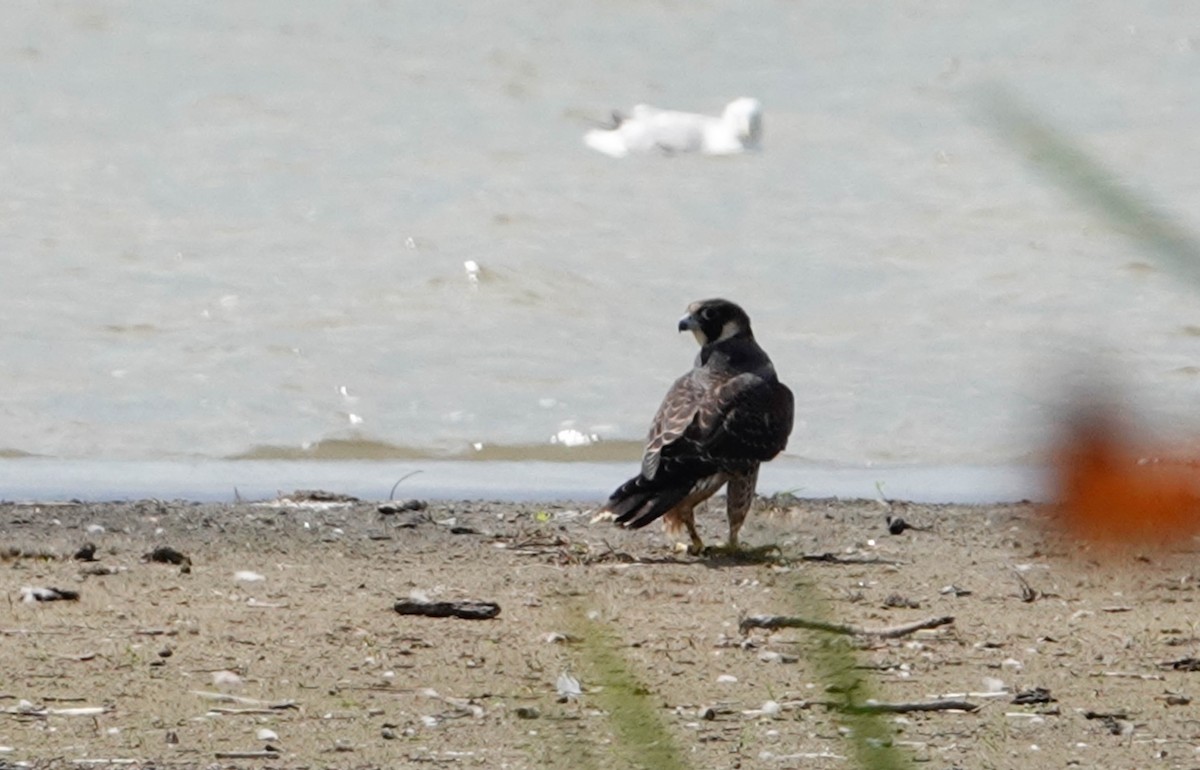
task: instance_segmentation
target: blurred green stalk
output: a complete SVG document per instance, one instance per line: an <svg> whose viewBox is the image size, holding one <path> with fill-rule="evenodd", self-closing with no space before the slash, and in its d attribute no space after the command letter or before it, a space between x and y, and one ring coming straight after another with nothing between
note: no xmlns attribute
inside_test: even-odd
<svg viewBox="0 0 1200 770"><path fill-rule="evenodd" d="M824 631L807 631L810 640L808 661L814 668L817 679L825 686L829 702L835 706L837 720L847 731L846 739L851 746L858 766L864 770L904 770L911 766L905 755L893 745L893 731L886 716L861 708L870 697L869 682L857 667L855 652L846 636ZM817 620L828 620L831 616L818 588L810 583L799 581L794 592L799 616Z"/></svg>
<svg viewBox="0 0 1200 770"><path fill-rule="evenodd" d="M1200 239L1160 210L1116 182L1115 175L1074 143L1061 135L1002 88L993 86L983 91L981 101L994 126L1005 141L1023 154L1046 178L1094 209L1109 221L1124 230L1136 244L1157 255L1172 273L1200 287Z"/></svg>

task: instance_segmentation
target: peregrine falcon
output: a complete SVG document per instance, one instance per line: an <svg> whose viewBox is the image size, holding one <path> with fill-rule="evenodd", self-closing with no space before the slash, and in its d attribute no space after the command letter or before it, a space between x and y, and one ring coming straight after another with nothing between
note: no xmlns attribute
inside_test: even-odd
<svg viewBox="0 0 1200 770"><path fill-rule="evenodd" d="M687 528L691 540L690 553L700 553L705 549L695 527L694 508L727 484L728 549L738 548L738 533L753 500L760 463L771 460L785 448L793 425L794 399L790 389L778 381L772 361L755 340L747 314L737 305L721 298L692 302L677 328L693 332L701 348L692 370L675 381L664 399L650 427L640 473L619 487L609 498L604 509L612 513L618 525L638 529L663 516L668 529Z"/></svg>

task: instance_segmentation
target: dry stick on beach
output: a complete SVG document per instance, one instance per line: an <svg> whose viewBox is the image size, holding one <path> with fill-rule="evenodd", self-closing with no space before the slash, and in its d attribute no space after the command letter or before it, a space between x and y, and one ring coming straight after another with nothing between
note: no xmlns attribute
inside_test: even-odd
<svg viewBox="0 0 1200 770"><path fill-rule="evenodd" d="M273 710L298 709L300 704L291 700L275 702L264 701L247 697L231 695L226 693L192 690L192 694L211 701L227 703L233 703L254 708L264 708Z"/></svg>
<svg viewBox="0 0 1200 770"><path fill-rule="evenodd" d="M62 708L37 708L25 706L16 706L4 709L0 709L0 713L9 714L22 717L72 716L93 717L107 713L113 709L106 706Z"/></svg>
<svg viewBox="0 0 1200 770"><path fill-rule="evenodd" d="M1040 597L1041 593L1032 587L1019 571L1014 570L1013 573L1021 588L1021 600L1026 603L1031 603Z"/></svg>
<svg viewBox="0 0 1200 770"><path fill-rule="evenodd" d="M848 708L865 713L901 713L943 711L962 711L973 712L979 709L978 705L967 701L955 700L934 700L936 701L891 703L884 703L871 701Z"/></svg>
<svg viewBox="0 0 1200 770"><path fill-rule="evenodd" d="M801 554L800 561L835 564L858 565L866 564L903 565L902 561L895 560L873 555L855 554L838 554L829 552Z"/></svg>
<svg viewBox="0 0 1200 770"><path fill-rule="evenodd" d="M439 618L451 617L476 620L491 619L499 615L500 607L497 603L488 601L458 601L434 602L411 600L398 600L394 606L394 610L398 613L405 615L418 615Z"/></svg>
<svg viewBox="0 0 1200 770"><path fill-rule="evenodd" d="M71 716L99 716L113 710L106 706L81 706L71 709L39 709L23 705L17 705L7 709L0 709L0 714L11 714L12 716L27 717Z"/></svg>
<svg viewBox="0 0 1200 770"><path fill-rule="evenodd" d="M220 751L214 753L214 757L218 759L278 759L282 755L277 751L268 750L230 751Z"/></svg>
<svg viewBox="0 0 1200 770"><path fill-rule="evenodd" d="M869 629L846 624L837 624L791 616L763 615L745 617L739 624L740 631L744 634L750 629L757 628L772 630L782 628L801 628L853 636L867 636L879 638L898 638L920 630L935 628L955 622L952 616L933 617L906 624L876 629Z"/></svg>

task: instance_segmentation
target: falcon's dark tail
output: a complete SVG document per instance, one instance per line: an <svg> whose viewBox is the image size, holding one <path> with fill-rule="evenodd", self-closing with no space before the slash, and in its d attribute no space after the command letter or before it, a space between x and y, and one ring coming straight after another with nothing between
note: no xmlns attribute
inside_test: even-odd
<svg viewBox="0 0 1200 770"><path fill-rule="evenodd" d="M616 523L631 529L641 528L658 519L687 497L694 487L694 481L677 480L674 484L648 479L639 474L622 485L611 495L605 507L609 511L614 514Z"/></svg>

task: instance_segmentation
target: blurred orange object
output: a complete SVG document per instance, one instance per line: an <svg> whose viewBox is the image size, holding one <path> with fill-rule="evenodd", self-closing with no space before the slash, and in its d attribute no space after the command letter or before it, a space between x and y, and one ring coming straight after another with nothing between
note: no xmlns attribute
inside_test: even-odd
<svg viewBox="0 0 1200 770"><path fill-rule="evenodd" d="M1165 545L1200 533L1200 472L1195 461L1149 458L1137 449L1112 408L1089 407L1081 409L1069 424L1054 457L1054 496L1057 519L1067 534L1094 542L1115 545Z"/></svg>

